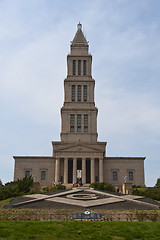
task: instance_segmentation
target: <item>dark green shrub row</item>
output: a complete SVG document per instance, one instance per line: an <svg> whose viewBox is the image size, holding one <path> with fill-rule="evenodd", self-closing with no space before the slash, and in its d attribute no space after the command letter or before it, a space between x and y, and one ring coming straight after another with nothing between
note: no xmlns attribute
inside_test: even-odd
<svg viewBox="0 0 160 240"><path fill-rule="evenodd" d="M33 181L32 177L25 177L22 179L20 179L14 182L10 182L5 184L6 185L0 185L0 200L3 200L8 198L20 196L29 192L30 190L31 184L32 186Z"/></svg>
<svg viewBox="0 0 160 240"><path fill-rule="evenodd" d="M57 185L50 188L46 187L43 188L43 192L51 192L55 191L62 190L66 189L64 185L60 184Z"/></svg>
<svg viewBox="0 0 160 240"><path fill-rule="evenodd" d="M154 187L147 187L149 188L144 189L146 188L134 188L133 193L135 195L143 196L149 198L160 201L160 188Z"/></svg>
<svg viewBox="0 0 160 240"><path fill-rule="evenodd" d="M106 182L93 182L95 183L91 183L90 187L98 190L102 190L111 192L115 192L115 190L114 186Z"/></svg>

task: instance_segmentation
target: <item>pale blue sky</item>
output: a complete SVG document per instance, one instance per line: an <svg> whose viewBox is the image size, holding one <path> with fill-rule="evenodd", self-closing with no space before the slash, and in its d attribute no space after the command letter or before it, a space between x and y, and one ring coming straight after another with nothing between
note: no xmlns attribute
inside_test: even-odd
<svg viewBox="0 0 160 240"><path fill-rule="evenodd" d="M96 81L95 97L97 106L99 110L98 119L98 125L99 141L107 141L107 156L146 156L145 167L146 186L153 186L160 175L160 83L160 0L83 0L79 1L67 0L0 0L0 103L0 177L4 183L13 179L14 164L13 155L52 155L51 140L60 140L60 109L63 103L63 82L66 75L66 57L69 51L69 45L74 36L79 20L83 25L83 30L90 45L90 51L93 56L93 77Z"/></svg>

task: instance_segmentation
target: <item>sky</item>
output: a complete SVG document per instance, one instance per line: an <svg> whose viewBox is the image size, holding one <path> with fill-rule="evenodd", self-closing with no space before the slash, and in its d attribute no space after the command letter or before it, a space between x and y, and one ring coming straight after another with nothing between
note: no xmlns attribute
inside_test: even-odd
<svg viewBox="0 0 160 240"><path fill-rule="evenodd" d="M95 93L95 101L98 108L98 141L107 141L107 156L125 156L146 157L145 164L145 182L147 186L154 186L160 175L160 57L160 0L83 0L79 1L71 0L0 0L0 178L3 183L13 181L14 169L14 161L13 156L52 156L52 150L51 141L59 141L61 128L60 109L63 105L64 95L63 82L67 73L66 57L70 50L70 44L77 30L78 21L82 23L85 36L89 42L90 52L93 56L92 75L96 82Z"/></svg>

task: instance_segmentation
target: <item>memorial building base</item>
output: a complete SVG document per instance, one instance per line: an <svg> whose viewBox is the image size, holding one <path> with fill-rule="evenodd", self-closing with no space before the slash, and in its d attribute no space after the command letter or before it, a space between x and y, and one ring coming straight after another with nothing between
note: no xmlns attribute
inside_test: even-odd
<svg viewBox="0 0 160 240"><path fill-rule="evenodd" d="M105 148L106 142L98 142L94 144L80 143L72 143L52 142L53 146L53 157L40 157L32 156L28 157L22 156L15 157L15 173L14 180L21 178L28 175L32 175L35 182L39 182L42 188L43 187L47 186L50 187L55 183L61 183L67 186L65 188L72 188L76 183L83 184L83 186L89 186L93 182L106 182L110 183L116 187L120 189L123 184L126 181L135 185L145 186L144 181L144 157L104 157Z"/></svg>

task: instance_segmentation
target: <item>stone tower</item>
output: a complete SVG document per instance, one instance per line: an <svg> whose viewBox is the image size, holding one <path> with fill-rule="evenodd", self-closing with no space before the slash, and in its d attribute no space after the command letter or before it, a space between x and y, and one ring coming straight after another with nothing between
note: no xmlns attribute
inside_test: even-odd
<svg viewBox="0 0 160 240"><path fill-rule="evenodd" d="M53 142L53 155L56 159L55 172L55 181L64 181L65 184L77 182L77 171L80 175L80 181L84 184L96 181L103 181L103 159L105 155L105 149L106 143L97 142L97 118L98 110L95 106L94 97L94 93L95 81L92 77L92 56L88 51L89 45L82 31L82 26L79 22L77 26L77 31L73 40L70 46L70 53L67 57L67 77L64 81L64 104L61 110L61 119L62 123L61 136L61 142Z"/></svg>
<svg viewBox="0 0 160 240"><path fill-rule="evenodd" d="M71 50L67 57L67 71L68 69L67 77L64 81L64 96L65 94L64 104L61 110L62 125L61 140L63 142L88 142L93 143L97 142L97 114L98 110L95 106L94 99L94 90L95 82L92 78L91 68L92 62L92 56L88 52L88 43L85 38L82 31L82 26L79 22L77 32L70 46Z"/></svg>

